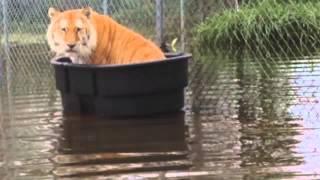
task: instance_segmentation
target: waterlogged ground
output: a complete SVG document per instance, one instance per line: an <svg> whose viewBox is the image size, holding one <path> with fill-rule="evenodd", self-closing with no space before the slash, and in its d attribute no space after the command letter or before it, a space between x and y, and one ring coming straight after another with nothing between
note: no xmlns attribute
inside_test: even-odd
<svg viewBox="0 0 320 180"><path fill-rule="evenodd" d="M38 69L37 73L44 73L46 66L36 67L29 67L17 73L19 66L12 70L12 75L4 77L2 85L0 128L0 179L40 180L45 179L195 179L203 180L208 179L320 179L320 57L307 58L259 59L231 59L219 56L194 59L190 74L190 85L186 94L186 108L181 112L137 119L128 118L120 120L110 119L99 119L87 116L67 116L63 114L59 94L55 89L53 79L50 74L35 79L30 68ZM4 83L7 78L10 82Z"/></svg>

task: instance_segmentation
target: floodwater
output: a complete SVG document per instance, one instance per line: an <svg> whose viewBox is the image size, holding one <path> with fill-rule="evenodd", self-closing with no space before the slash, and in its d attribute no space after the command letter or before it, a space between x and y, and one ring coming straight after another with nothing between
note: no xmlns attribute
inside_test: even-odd
<svg viewBox="0 0 320 180"><path fill-rule="evenodd" d="M176 113L159 115L153 117L118 119L95 118L91 116L63 115L59 93L55 90L53 75L42 76L37 79L30 71L26 70L16 73L12 69L12 75L8 76L2 81L0 129L0 179L42 180L48 179L155 179L320 179L320 57L305 58L261 59L238 59L234 60L222 57L210 57L193 59L190 72L190 84L186 92L186 105L184 110ZM47 72L42 65L36 73Z"/></svg>

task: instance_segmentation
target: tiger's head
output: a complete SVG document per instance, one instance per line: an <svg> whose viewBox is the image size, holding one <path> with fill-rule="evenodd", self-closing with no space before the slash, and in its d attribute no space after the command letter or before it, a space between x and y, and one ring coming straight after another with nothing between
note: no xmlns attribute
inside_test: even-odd
<svg viewBox="0 0 320 180"><path fill-rule="evenodd" d="M57 10L53 8L49 8L48 15L50 19L50 23L47 30L47 39L50 49L57 55L62 55L70 57L72 59L81 59L85 61L89 60L89 57L96 46L97 42L97 33L94 26L90 20L92 13L91 8L87 7L82 9L68 10L62 12Z"/></svg>

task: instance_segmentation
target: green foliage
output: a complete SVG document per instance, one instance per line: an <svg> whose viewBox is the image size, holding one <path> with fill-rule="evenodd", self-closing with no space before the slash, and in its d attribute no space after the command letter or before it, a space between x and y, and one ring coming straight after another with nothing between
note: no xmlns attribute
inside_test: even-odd
<svg viewBox="0 0 320 180"><path fill-rule="evenodd" d="M254 6L251 4L242 6L239 11L233 10L227 10L218 15L212 17L207 20L196 28L196 42L202 48L212 50L230 48L249 48L253 49L260 48L260 51L266 51L270 50L285 51L289 50L294 51L298 49L305 48L309 49L319 47L320 45L318 40L320 37L320 2L310 2L282 3L278 3L278 0L265 0Z"/></svg>

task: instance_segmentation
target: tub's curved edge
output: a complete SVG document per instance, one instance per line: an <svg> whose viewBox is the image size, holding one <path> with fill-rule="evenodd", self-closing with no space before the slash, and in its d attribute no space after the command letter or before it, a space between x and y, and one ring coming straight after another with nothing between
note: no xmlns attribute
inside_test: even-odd
<svg viewBox="0 0 320 180"><path fill-rule="evenodd" d="M86 68L93 68L97 69L102 68L114 68L119 67L117 68L124 67L132 67L143 66L153 64L157 64L168 63L173 61L177 61L183 59L189 59L193 56L192 55L191 53L180 53L177 55L171 55L174 57L165 58L167 59L158 60L147 62L136 63L126 64L118 64L104 65L86 64L74 64L67 62L57 62L58 59L65 58L69 58L67 57L56 57L51 59L50 62L52 65L56 65L69 67Z"/></svg>

